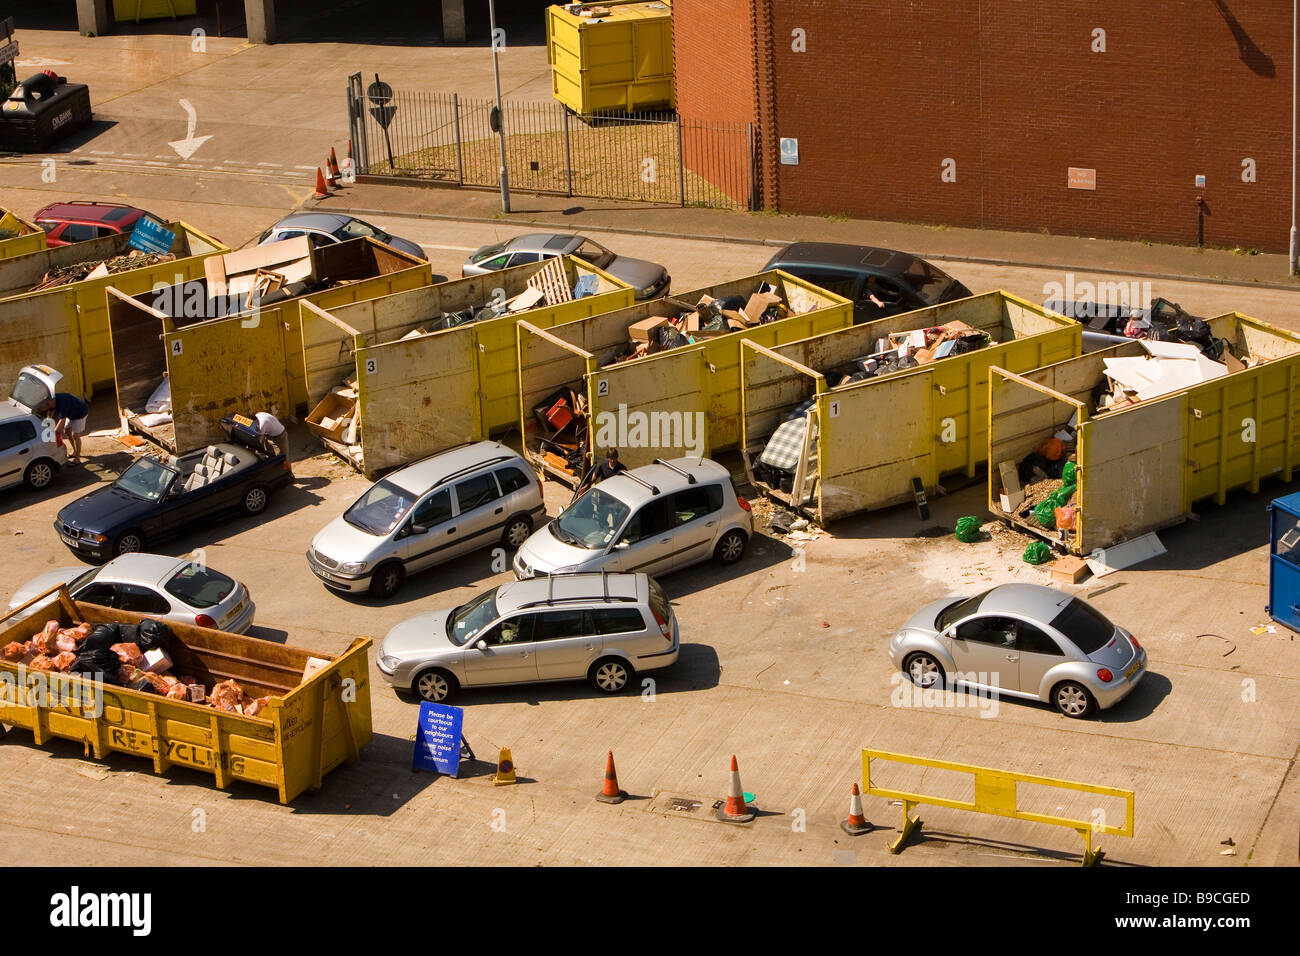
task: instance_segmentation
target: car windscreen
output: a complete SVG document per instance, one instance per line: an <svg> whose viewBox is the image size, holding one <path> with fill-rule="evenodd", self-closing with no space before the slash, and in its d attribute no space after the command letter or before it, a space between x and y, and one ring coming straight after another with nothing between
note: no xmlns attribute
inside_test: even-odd
<svg viewBox="0 0 1300 956"><path fill-rule="evenodd" d="M136 460L114 483L114 487L149 501L158 501L166 494L178 472L165 466L156 459L147 457Z"/></svg>
<svg viewBox="0 0 1300 956"><path fill-rule="evenodd" d="M551 525L552 535L563 543L592 550L606 547L626 521L630 511L630 507L609 493L597 487L591 489L561 513Z"/></svg>
<svg viewBox="0 0 1300 956"><path fill-rule="evenodd" d="M572 253L598 268L606 268L615 257L613 253L588 238Z"/></svg>
<svg viewBox="0 0 1300 956"><path fill-rule="evenodd" d="M497 619L498 612L495 600L498 589L493 587L465 605L458 608L448 617L447 628L448 638L459 647L464 645Z"/></svg>
<svg viewBox="0 0 1300 956"><path fill-rule="evenodd" d="M924 260L919 258L914 258L902 277L926 303L937 304L943 295L954 282L953 278Z"/></svg>
<svg viewBox="0 0 1300 956"><path fill-rule="evenodd" d="M218 604L231 594L236 583L228 576L191 562L182 568L163 586L166 591L192 607L199 608L209 608Z"/></svg>
<svg viewBox="0 0 1300 956"><path fill-rule="evenodd" d="M980 604L990 591L985 591L976 596L953 603L943 609L936 618L935 626L938 631L942 632L964 618L973 614L979 609Z"/></svg>
<svg viewBox="0 0 1300 956"><path fill-rule="evenodd" d="M668 597L656 580L652 578L649 581L649 603L652 611L660 621L668 625L672 620L673 613Z"/></svg>
<svg viewBox="0 0 1300 956"><path fill-rule="evenodd" d="M386 535L395 529L414 505L416 496L387 480L382 480L373 486L344 513L344 520L354 527L373 535Z"/></svg>
<svg viewBox="0 0 1300 956"><path fill-rule="evenodd" d="M1069 602L1050 624L1066 636L1087 656L1095 653L1111 641L1115 635L1114 625L1103 615L1090 605L1076 598Z"/></svg>

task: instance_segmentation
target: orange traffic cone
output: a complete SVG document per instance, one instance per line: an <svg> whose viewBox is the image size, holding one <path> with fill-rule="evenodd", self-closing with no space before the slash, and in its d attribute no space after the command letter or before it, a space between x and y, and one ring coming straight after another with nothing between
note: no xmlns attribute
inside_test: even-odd
<svg viewBox="0 0 1300 956"><path fill-rule="evenodd" d="M318 166L316 181L315 199L324 199L330 197L329 187L321 170Z"/></svg>
<svg viewBox="0 0 1300 956"><path fill-rule="evenodd" d="M511 785L517 783L515 768L509 748L501 747L496 775L493 780L493 786Z"/></svg>
<svg viewBox="0 0 1300 956"><path fill-rule="evenodd" d="M332 178L337 181L341 178L341 174L335 150L331 145L329 152L328 161L328 167L331 173Z"/></svg>
<svg viewBox="0 0 1300 956"><path fill-rule="evenodd" d="M600 802L610 804L619 804L627 798L627 793L619 788L612 750L607 753L607 761L602 791L594 798Z"/></svg>
<svg viewBox="0 0 1300 956"><path fill-rule="evenodd" d="M847 819L841 822L841 827L847 834L855 836L870 832L874 827L865 820L858 783L852 785L849 814Z"/></svg>
<svg viewBox="0 0 1300 956"><path fill-rule="evenodd" d="M750 810L746 803L741 785L736 757L732 754L730 768L730 779L729 792L724 806L719 808L715 812L716 818L722 822L741 824L749 823L755 819L756 814Z"/></svg>

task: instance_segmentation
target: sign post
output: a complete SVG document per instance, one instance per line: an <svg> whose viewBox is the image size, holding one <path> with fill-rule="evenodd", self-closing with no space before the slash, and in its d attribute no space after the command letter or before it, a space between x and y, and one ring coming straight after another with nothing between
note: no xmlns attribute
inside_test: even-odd
<svg viewBox="0 0 1300 956"><path fill-rule="evenodd" d="M380 80L376 73L375 80L367 89L367 96L371 104L370 113L384 133L390 168L395 170L395 164L389 131L389 127L397 110L396 106L392 105L393 97L393 91L390 85Z"/></svg>

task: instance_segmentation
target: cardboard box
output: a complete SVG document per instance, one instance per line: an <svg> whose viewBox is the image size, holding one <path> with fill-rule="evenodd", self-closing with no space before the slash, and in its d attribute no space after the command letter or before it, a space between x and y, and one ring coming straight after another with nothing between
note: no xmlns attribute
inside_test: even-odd
<svg viewBox="0 0 1300 956"><path fill-rule="evenodd" d="M764 311L771 305L782 305L782 298L775 293L759 291L750 296L743 310L746 317L751 324L758 324Z"/></svg>
<svg viewBox="0 0 1300 956"><path fill-rule="evenodd" d="M648 342L653 329L670 324L669 318L661 316L653 316L632 324L628 329L629 338L636 342Z"/></svg>
<svg viewBox="0 0 1300 956"><path fill-rule="evenodd" d="M347 422L353 415L357 401L332 393L321 400L307 417L306 424L310 431L317 436L339 442L343 442L343 435Z"/></svg>
<svg viewBox="0 0 1300 956"><path fill-rule="evenodd" d="M160 649L145 651L143 657L145 670L152 673L164 673L170 670L173 662L166 652Z"/></svg>
<svg viewBox="0 0 1300 956"><path fill-rule="evenodd" d="M328 666L331 662L328 660L315 657L309 657L306 662L300 683L304 683L320 670Z"/></svg>
<svg viewBox="0 0 1300 956"><path fill-rule="evenodd" d="M1068 555L1055 560L1051 566L1051 578L1054 583L1076 584L1089 572L1088 565L1084 558Z"/></svg>

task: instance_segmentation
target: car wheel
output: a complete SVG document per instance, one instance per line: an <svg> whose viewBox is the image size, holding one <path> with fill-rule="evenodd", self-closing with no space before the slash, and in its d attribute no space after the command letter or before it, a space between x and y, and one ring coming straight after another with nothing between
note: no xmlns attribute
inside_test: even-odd
<svg viewBox="0 0 1300 956"><path fill-rule="evenodd" d="M458 682L452 674L444 670L435 668L424 671L417 676L412 686L412 690L423 700L438 703L444 703L450 700L458 690Z"/></svg>
<svg viewBox="0 0 1300 956"><path fill-rule="evenodd" d="M619 658L605 658L595 663L589 673L589 678L593 686L602 693L615 694L625 689L633 680L635 672L631 665Z"/></svg>
<svg viewBox="0 0 1300 956"><path fill-rule="evenodd" d="M946 677L943 667L932 655L925 653L917 653L908 657L904 662L903 669L913 684L921 688L942 687L946 684Z"/></svg>
<svg viewBox="0 0 1300 956"><path fill-rule="evenodd" d="M404 566L399 562L393 561L379 566L372 575L370 586L370 592L372 596L384 599L391 597L401 588L406 576Z"/></svg>
<svg viewBox="0 0 1300 956"><path fill-rule="evenodd" d="M269 499L268 491L264 486L258 485L249 489L244 495L242 505L246 514L253 515L260 514L267 506Z"/></svg>
<svg viewBox="0 0 1300 956"><path fill-rule="evenodd" d="M1052 703L1060 713L1068 717L1079 719L1090 717L1096 711L1096 701L1093 695L1082 685L1074 682L1063 682L1055 687L1052 692Z"/></svg>
<svg viewBox="0 0 1300 956"><path fill-rule="evenodd" d="M503 533L503 544L512 549L518 549L528 538L532 534L533 527L531 519L526 516L517 516L508 522Z"/></svg>
<svg viewBox="0 0 1300 956"><path fill-rule="evenodd" d="M742 532L737 530L727 531L719 541L715 548L714 556L716 560L724 564L735 563L743 556L747 542L747 536Z"/></svg>
<svg viewBox="0 0 1300 956"><path fill-rule="evenodd" d="M119 535L114 544L114 555L120 555L144 551L144 541L140 532L132 530Z"/></svg>
<svg viewBox="0 0 1300 956"><path fill-rule="evenodd" d="M39 490L48 486L54 478L55 466L49 458L41 458L30 463L24 472L23 481L30 490Z"/></svg>

